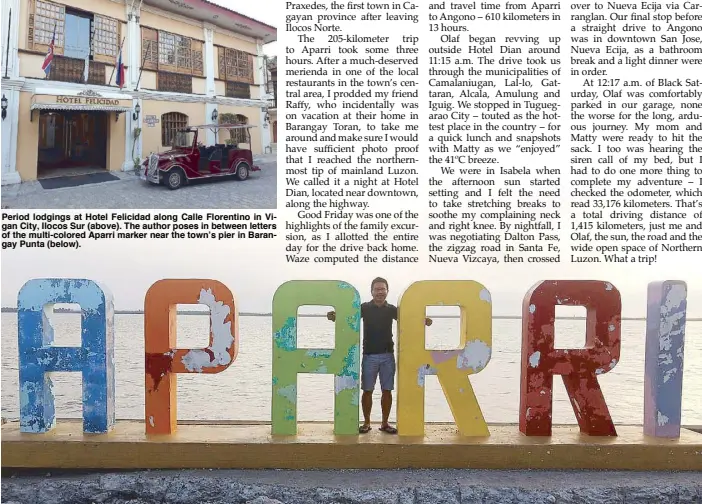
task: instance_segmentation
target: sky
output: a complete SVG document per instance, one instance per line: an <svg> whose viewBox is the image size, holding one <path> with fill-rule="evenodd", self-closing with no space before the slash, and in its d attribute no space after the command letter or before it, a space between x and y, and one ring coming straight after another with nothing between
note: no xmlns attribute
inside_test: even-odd
<svg viewBox="0 0 702 504"><path fill-rule="evenodd" d="M233 291L240 311L266 313L271 311L272 298L278 286L289 280L317 279L344 280L354 285L364 299L370 298L370 280L377 276L386 277L390 284L389 301L395 303L402 292L414 281L436 279L458 279L480 281L492 294L494 315L520 315L522 300L527 290L540 280L590 279L612 282L622 294L624 316L640 317L646 314L646 290L648 282L669 279L688 281L688 317L702 317L702 270L692 254L659 256L659 260L651 266L623 264L572 265L568 264L539 266L503 265L488 267L468 264L370 265L330 266L313 264L305 265L285 263L285 232L281 232L277 241L202 241L190 240L86 242L80 250L58 249L24 249L16 251L1 251L1 306L16 306L17 294L22 285L31 278L89 278L107 285L114 295L116 309L143 309L144 296L151 283L164 278L210 278L220 280ZM284 11L282 2L267 0L252 2L213 0L219 4L280 29L279 38L284 38ZM295 218L281 207L278 221L283 228L286 216ZM278 183L279 202L284 199L284 183ZM265 47L268 53L275 48L275 43ZM426 242L422 242L419 250L426 250ZM388 204L403 206L392 199Z"/></svg>
<svg viewBox="0 0 702 504"><path fill-rule="evenodd" d="M279 30L278 38L282 36L282 30L284 30L284 11L282 1L277 2L274 0L260 0L252 2L221 0L209 0L212 2L274 27ZM263 46L264 53L269 56L276 56L278 44L276 41Z"/></svg>
<svg viewBox="0 0 702 504"><path fill-rule="evenodd" d="M692 262L670 257L648 267L637 265L571 265L536 267L513 265L483 266L422 264L418 266L398 266L368 265L338 266L287 264L284 258L285 243L282 239L276 242L250 241L210 241L188 240L86 242L81 249L26 249L1 252L2 306L16 306L17 292L29 278L88 278L106 285L114 296L116 309L143 309L144 295L152 283L162 278L193 278L216 279L224 283L234 294L239 312L270 313L274 293L281 284L290 280L341 280L351 283L366 301L370 296L370 281L377 276L384 276L390 283L389 301L395 303L402 292L412 283L419 280L476 280L491 292L494 315L520 315L523 297L530 287L542 280L584 279L610 281L622 294L622 316L640 317L646 314L646 290L648 282L669 279L685 280L688 284L688 317L702 317L702 270ZM566 315L584 315L584 308L556 313ZM318 314L326 310L314 309Z"/></svg>

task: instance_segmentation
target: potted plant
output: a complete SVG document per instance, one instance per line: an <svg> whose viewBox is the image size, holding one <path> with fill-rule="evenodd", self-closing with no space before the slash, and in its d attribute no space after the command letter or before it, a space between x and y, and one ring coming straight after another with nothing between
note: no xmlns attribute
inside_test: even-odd
<svg viewBox="0 0 702 504"><path fill-rule="evenodd" d="M135 174L139 175L141 160L139 156L135 157L134 152L137 141L142 131L142 128L138 127L133 130L133 138L132 155L134 166L134 170Z"/></svg>

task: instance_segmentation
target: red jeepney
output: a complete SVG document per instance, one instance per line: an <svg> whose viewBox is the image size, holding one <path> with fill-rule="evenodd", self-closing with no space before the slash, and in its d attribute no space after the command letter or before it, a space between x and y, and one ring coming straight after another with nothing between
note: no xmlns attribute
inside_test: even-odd
<svg viewBox="0 0 702 504"><path fill-rule="evenodd" d="M189 181L213 178L226 178L233 176L239 180L247 179L251 171L260 171L259 167L253 164L250 129L255 126L235 124L213 124L211 125L193 126L179 130L177 143L183 147L174 146L171 150L160 153L153 153L142 163L140 175L141 179L157 185L163 183L170 189L176 190ZM232 138L228 143L207 145L198 142L198 132L207 129L214 130L216 139L221 130L235 131L240 138ZM193 133L192 141L186 138ZM245 141L236 143L239 139Z"/></svg>

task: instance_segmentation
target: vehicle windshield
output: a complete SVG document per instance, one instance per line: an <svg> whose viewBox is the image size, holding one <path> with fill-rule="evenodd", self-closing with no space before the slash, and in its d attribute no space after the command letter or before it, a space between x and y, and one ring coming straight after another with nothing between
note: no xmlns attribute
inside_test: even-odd
<svg viewBox="0 0 702 504"><path fill-rule="evenodd" d="M192 147L193 142L194 138L194 133L192 132L178 131L172 138L171 146L174 148L188 148Z"/></svg>

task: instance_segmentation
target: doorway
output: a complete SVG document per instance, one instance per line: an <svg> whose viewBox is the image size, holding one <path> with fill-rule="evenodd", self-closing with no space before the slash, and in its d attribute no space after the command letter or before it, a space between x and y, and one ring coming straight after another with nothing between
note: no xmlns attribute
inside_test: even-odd
<svg viewBox="0 0 702 504"><path fill-rule="evenodd" d="M108 113L100 111L41 111L39 119L38 169L37 178L46 178L84 174L107 170L107 123Z"/></svg>

